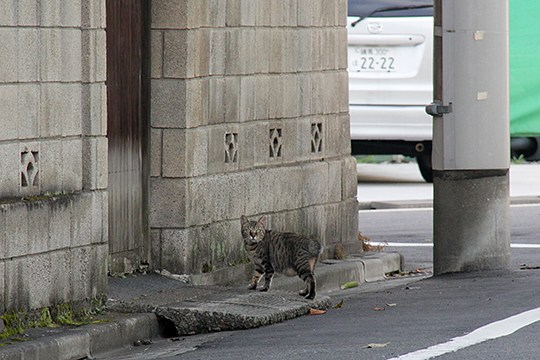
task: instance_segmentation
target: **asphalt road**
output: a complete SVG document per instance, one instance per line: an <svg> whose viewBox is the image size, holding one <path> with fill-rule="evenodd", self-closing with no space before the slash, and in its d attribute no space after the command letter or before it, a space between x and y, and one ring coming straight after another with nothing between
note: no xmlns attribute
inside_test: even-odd
<svg viewBox="0 0 540 360"><path fill-rule="evenodd" d="M355 359L392 359L400 356L404 359L428 359L430 355L415 357L406 355L423 350L438 355L443 348L441 359L538 359L540 347L536 339L540 327L538 291L540 284L540 274L537 270L457 275L438 277L407 284L395 279L394 287L366 293L359 289L333 294L334 304L344 301L341 309L331 309L324 315L306 316L275 325L251 330L200 335L158 342L151 345L135 348L135 352L126 350L123 354L116 353L107 358L114 359ZM503 324L517 329L512 334L502 337L490 328L486 331L482 327L504 319L518 324ZM537 311L532 325L524 326L523 319L515 322L512 317L533 309ZM488 334L497 338L467 347L467 337L480 331L479 337ZM448 350L448 343L453 339L457 343L458 351ZM532 318L526 313L525 318Z"/></svg>
<svg viewBox="0 0 540 360"><path fill-rule="evenodd" d="M518 273L493 273L480 276L458 275L434 278L380 292L357 294L336 294L335 301L345 300L342 309L334 309L323 315L303 317L271 327L226 334L223 338L202 344L197 350L183 354L180 359L306 359L389 359L447 342L488 324L538 307L537 289L540 284L539 273L522 272ZM445 359L538 359L540 345L534 341L539 327L537 323L509 336L444 355Z"/></svg>
<svg viewBox="0 0 540 360"><path fill-rule="evenodd" d="M399 209L359 211L359 231L370 239L374 245L381 244L388 250L397 251L405 256L405 266L408 271L413 269L431 267L432 259L433 228L432 223L433 212L431 208L421 209ZM517 270L525 264L529 266L540 266L540 204L532 204L528 205L512 205L510 210L511 220L511 268ZM538 246L533 249L529 246Z"/></svg>

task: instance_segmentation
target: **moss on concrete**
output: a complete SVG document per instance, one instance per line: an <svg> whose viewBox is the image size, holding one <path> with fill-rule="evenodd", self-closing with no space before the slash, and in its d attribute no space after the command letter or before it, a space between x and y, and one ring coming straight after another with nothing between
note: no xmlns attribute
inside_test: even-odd
<svg viewBox="0 0 540 360"><path fill-rule="evenodd" d="M101 315L104 315L104 300L96 298L88 304L79 304L65 303L26 312L26 311L7 312L1 315L0 318L4 323L5 327L4 331L0 332L0 346L6 346L17 342L29 340L29 338L21 337L25 335L26 330L33 328L53 328L63 326L77 326L107 322Z"/></svg>

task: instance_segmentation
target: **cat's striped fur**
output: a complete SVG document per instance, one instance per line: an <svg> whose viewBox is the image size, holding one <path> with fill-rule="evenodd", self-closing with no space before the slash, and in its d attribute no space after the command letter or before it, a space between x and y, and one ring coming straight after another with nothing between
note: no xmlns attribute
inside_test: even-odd
<svg viewBox="0 0 540 360"><path fill-rule="evenodd" d="M316 283L314 273L314 269L321 251L321 246L318 241L295 233L275 232L266 229L266 217L262 217L257 221L250 221L247 217L241 216L241 231L247 253L255 268L251 282L247 288L255 290L260 279L264 275L264 284L260 291L268 291L275 271L290 276L298 275L306 284L306 288L298 293L308 299L313 299L316 294Z"/></svg>

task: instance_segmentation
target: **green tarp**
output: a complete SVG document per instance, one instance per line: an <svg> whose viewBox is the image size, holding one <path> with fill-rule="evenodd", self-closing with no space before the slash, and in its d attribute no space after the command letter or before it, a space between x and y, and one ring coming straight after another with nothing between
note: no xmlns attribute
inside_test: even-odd
<svg viewBox="0 0 540 360"><path fill-rule="evenodd" d="M540 136L540 0L510 0L510 103L510 130L512 136Z"/></svg>

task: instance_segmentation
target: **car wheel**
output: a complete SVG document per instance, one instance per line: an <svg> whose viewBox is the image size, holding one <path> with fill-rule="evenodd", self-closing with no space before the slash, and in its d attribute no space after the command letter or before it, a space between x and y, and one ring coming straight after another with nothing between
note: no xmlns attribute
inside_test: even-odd
<svg viewBox="0 0 540 360"><path fill-rule="evenodd" d="M422 176L426 182L431 183L433 182L433 172L431 158L431 154L430 152L428 153L423 153L417 156L416 157L417 162Z"/></svg>

